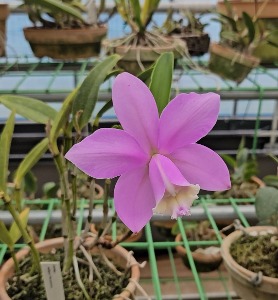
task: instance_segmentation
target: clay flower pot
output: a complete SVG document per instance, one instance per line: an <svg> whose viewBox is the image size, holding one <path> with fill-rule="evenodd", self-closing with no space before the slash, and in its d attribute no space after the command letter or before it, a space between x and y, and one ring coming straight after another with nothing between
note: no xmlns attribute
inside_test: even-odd
<svg viewBox="0 0 278 300"><path fill-rule="evenodd" d="M237 230L229 235L225 238L222 244L221 251L224 263L228 271L230 277L232 281L235 291L241 298L251 300L259 299L266 300L273 300L278 299L278 278L263 276L259 279L257 278L257 274L253 272L248 270L237 263L233 258L230 253L230 248L232 243L236 241L242 234L241 230ZM270 226L255 226L244 229L249 233L252 232L265 232L272 231L273 233L277 232L277 228Z"/></svg>
<svg viewBox="0 0 278 300"><path fill-rule="evenodd" d="M234 49L220 45L221 44L212 43L210 46L210 58L208 68L214 73L225 79L229 79L234 81L240 83L245 79L252 69L258 66L260 62L260 59L254 56L244 54L234 50Z"/></svg>
<svg viewBox="0 0 278 300"><path fill-rule="evenodd" d="M4 56L5 55L6 37L6 21L9 15L9 8L8 4L1 4L0 2L0 56Z"/></svg>
<svg viewBox="0 0 278 300"><path fill-rule="evenodd" d="M126 287L124 287L121 293L118 297L114 297L113 299L120 300L130 297L136 288L134 281L138 282L140 277L140 270L138 265L136 261L133 257L129 255L128 251L122 247L118 245L112 249L104 250L107 257L113 259L113 261L116 265L121 266L125 268L128 260L129 260L131 267L131 279ZM14 264L12 259L9 259L2 267L0 271L0 300L11 300L6 291L6 284L7 280L13 276L14 270ZM62 238L56 238L41 242L36 244L37 249L42 253L46 253L50 251L54 248L62 248L64 239ZM29 254L29 248L25 247L16 254L17 259L21 260ZM98 248L96 247L92 249L92 253L98 253Z"/></svg>
<svg viewBox="0 0 278 300"><path fill-rule="evenodd" d="M107 32L107 26L93 27L88 27L72 29L71 28L59 29L35 27L24 28L24 34L26 39L29 43L35 56L40 58L46 56L55 59L72 60L91 57L99 55L101 47L101 41L105 36Z"/></svg>
<svg viewBox="0 0 278 300"><path fill-rule="evenodd" d="M185 47L183 42L178 39L173 39L165 44L160 46L159 45L151 47L145 46L123 45L117 43L118 39L112 40L103 40L102 44L105 50L108 55L113 54L118 54L122 56L122 57L118 63L119 67L132 74L136 75L143 71L140 66L141 65L146 69L150 67L159 57L162 53L169 52L174 52L175 58L180 58L182 50ZM180 48L180 52L176 50Z"/></svg>
<svg viewBox="0 0 278 300"><path fill-rule="evenodd" d="M197 250L191 252L195 265L197 271L200 272L209 272L215 270L219 267L222 262L222 257L220 251L220 247L219 250L214 247L212 248L208 248L203 250L202 248L196 249ZM177 252L181 257L182 258L185 265L189 268L190 268L189 260L188 260L186 248L181 245L179 245L175 247ZM178 234L175 239L175 242L181 242L182 238L181 234ZM213 231L213 228L209 230ZM212 249L208 251L207 249Z"/></svg>

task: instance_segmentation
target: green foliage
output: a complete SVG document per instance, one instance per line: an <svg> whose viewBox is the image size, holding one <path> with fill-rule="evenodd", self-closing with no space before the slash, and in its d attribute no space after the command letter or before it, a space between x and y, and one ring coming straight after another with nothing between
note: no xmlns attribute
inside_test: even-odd
<svg viewBox="0 0 278 300"><path fill-rule="evenodd" d="M116 54L108 57L103 61L96 65L87 76L79 88L75 97L72 108L72 112L74 119L74 124L77 132L80 132L88 123L90 119L96 103L98 96L99 89L101 85L105 80L107 76L115 66L119 60L120 56Z"/></svg>
<svg viewBox="0 0 278 300"><path fill-rule="evenodd" d="M0 137L0 190L0 198L6 194L7 190L8 169L9 157L11 142L14 129L14 124L15 114L16 113L12 112L6 123L4 128Z"/></svg>
<svg viewBox="0 0 278 300"><path fill-rule="evenodd" d="M53 121L57 113L57 111L50 106L44 102L40 100L28 97L17 95L2 95L0 98L0 103L7 107L9 109L24 117L37 123L46 124L50 121Z"/></svg>
<svg viewBox="0 0 278 300"><path fill-rule="evenodd" d="M104 10L105 4L105 0L101 0L100 3L99 8L96 7L95 2L88 6L84 5L82 0L22 0L27 10L30 21L36 26L39 24L44 27L53 28L71 28L82 27L98 23L98 17L100 13ZM88 14L88 20L85 20L83 16L84 12ZM47 18L45 17L47 14Z"/></svg>
<svg viewBox="0 0 278 300"><path fill-rule="evenodd" d="M159 112L160 114L162 111L170 101L171 91L172 80L174 65L174 55L170 52L166 52L161 55L157 60L154 67L151 77L151 81L149 86L152 93L156 101Z"/></svg>
<svg viewBox="0 0 278 300"><path fill-rule="evenodd" d="M146 30L146 29L152 18L153 14L156 10L159 4L160 0L145 0L141 5L139 0L131 0L133 1L125 0L115 0L116 6L118 12L126 23L130 26L133 32L143 34Z"/></svg>
<svg viewBox="0 0 278 300"><path fill-rule="evenodd" d="M261 224L269 225L273 225L277 226L278 224L278 189L277 189L273 187L264 187L259 189L256 195L256 203L255 201L256 214Z"/></svg>
<svg viewBox="0 0 278 300"><path fill-rule="evenodd" d="M254 176L258 173L257 166L257 162L255 158L254 157L250 157L248 149L244 146L245 142L243 138L242 140L237 151L236 158L230 155L223 154L221 156L228 165L232 168L231 175L231 180L232 184L242 184L243 182L247 182L251 180L252 176Z"/></svg>
<svg viewBox="0 0 278 300"><path fill-rule="evenodd" d="M244 11L241 16L238 16L232 8L231 4L226 0L225 3L227 14L218 13L217 18L212 19L219 22L222 24L222 29L220 35L220 43L243 53L251 55L253 54L255 48L261 44L272 43L271 39L269 37L272 33L267 31L263 28L259 19L253 18Z"/></svg>

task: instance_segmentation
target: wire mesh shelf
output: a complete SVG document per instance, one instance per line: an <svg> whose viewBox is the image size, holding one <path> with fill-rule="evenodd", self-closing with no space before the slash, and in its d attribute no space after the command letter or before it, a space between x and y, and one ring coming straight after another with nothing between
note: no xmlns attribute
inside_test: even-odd
<svg viewBox="0 0 278 300"><path fill-rule="evenodd" d="M126 243L122 243L123 246L134 251L136 259L140 262L145 260L149 263L142 271L140 282L143 287L153 299L226 299L238 299L234 292L223 264L215 271L204 273L198 272L192 256L192 247L197 246L220 246L222 241L220 230L223 220L231 224L236 217L247 228L250 222L255 224L256 220L254 208L254 203L255 199L213 199L209 197L201 197L195 204L192 210L192 215L184 220L208 220L211 226L216 232L216 240L201 241L193 241L189 240L184 228L183 219L177 219L178 228L181 233L183 240L182 242L177 242L171 237L158 234L154 222L158 220L162 221L169 220L169 217L154 216L144 229L143 237L141 237L139 241ZM53 213L58 209L60 203L58 199L51 199L47 200L28 200L24 201L24 205L31 206L31 214L29 218L30 222L35 230L37 230L38 240L42 241L49 236L50 229L54 224L59 222L59 218L52 218ZM81 233L87 215L88 201L84 199L79 201L79 214L77 215L76 224L77 234ZM184 265L181 258L176 252L175 247L178 245L183 245L187 251L191 271ZM9 257L6 245L0 243L0 264ZM101 205L93 217L93 222L100 222L102 217L102 210ZM112 237L116 237L117 224L115 222L112 227ZM110 211L109 216L113 215L113 202L111 199L110 204ZM15 248L18 249L24 246L24 244L16 244ZM36 218L36 213L44 214L42 218ZM137 294L136 299L144 299L144 297ZM11 223L11 217L9 220L4 218L5 223ZM0 219L3 219L2 214L6 212L1 210L0 215Z"/></svg>

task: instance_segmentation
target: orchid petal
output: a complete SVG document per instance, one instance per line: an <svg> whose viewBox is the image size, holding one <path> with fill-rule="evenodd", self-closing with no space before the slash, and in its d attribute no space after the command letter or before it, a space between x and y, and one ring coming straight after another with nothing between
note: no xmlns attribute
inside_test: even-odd
<svg viewBox="0 0 278 300"><path fill-rule="evenodd" d="M191 183L195 184L199 184L202 189L212 191L220 191L229 189L231 185L229 172L227 166L219 155L210 149L204 146L197 144L192 144L180 149L179 149L169 155L170 158L175 164L179 169L185 178Z"/></svg>
<svg viewBox="0 0 278 300"><path fill-rule="evenodd" d="M190 207L191 207L194 200L198 199L198 194L200 190L200 186L198 185L191 185L189 186L181 187L177 187L175 196L166 193L164 197L158 202L156 206L153 210L154 213L159 214L166 215L170 215L172 219L175 219L180 216L188 216L191 214L190 211Z"/></svg>
<svg viewBox="0 0 278 300"><path fill-rule="evenodd" d="M175 194L175 185L180 186L186 186L190 184L183 176L177 167L166 157L159 154L155 154L152 158L149 165L149 174L153 189L156 202L158 202L163 196L166 190L170 194Z"/></svg>
<svg viewBox="0 0 278 300"><path fill-rule="evenodd" d="M139 167L147 164L147 157L134 138L122 130L104 128L106 129L100 129L80 142L76 144L66 153L65 157L85 173L96 178L112 178Z"/></svg>
<svg viewBox="0 0 278 300"><path fill-rule="evenodd" d="M125 131L127 132L137 140L146 153L150 153L152 149L157 148L158 129L159 119L158 110L153 96L147 86L143 82L133 75L124 72L116 77L112 90L112 96L114 108L118 119Z"/></svg>
<svg viewBox="0 0 278 300"><path fill-rule="evenodd" d="M160 153L169 153L188 144L194 143L207 134L214 126L217 120L220 103L220 96L214 93L199 94L193 93L187 94L180 94L172 100L162 112L160 120L159 143Z"/></svg>
<svg viewBox="0 0 278 300"><path fill-rule="evenodd" d="M124 174L120 177L115 187L114 198L115 208L119 217L122 221L131 231L135 232L139 232L147 223L151 218L153 214L152 210L155 206L155 202L151 184L148 175L148 167L143 167Z"/></svg>

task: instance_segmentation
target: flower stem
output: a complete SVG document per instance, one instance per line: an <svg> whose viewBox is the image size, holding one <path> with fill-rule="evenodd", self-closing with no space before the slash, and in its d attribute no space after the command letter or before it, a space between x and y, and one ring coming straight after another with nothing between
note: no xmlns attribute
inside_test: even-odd
<svg viewBox="0 0 278 300"><path fill-rule="evenodd" d="M73 257L74 253L74 235L73 222L71 218L71 208L70 199L68 191L69 191L68 174L65 164L65 161L63 156L62 156L60 152L59 154L54 156L54 160L56 164L58 171L60 179L62 192L63 196L63 202L65 209L66 214L66 218L65 223L66 221L67 237L67 244L64 264L63 271L65 273L69 270L72 264Z"/></svg>

